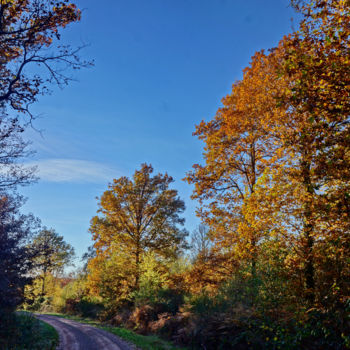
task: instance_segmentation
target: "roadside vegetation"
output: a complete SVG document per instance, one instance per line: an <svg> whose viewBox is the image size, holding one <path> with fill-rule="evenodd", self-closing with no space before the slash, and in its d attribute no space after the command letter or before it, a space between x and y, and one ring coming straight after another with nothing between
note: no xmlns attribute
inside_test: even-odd
<svg viewBox="0 0 350 350"><path fill-rule="evenodd" d="M13 326L8 328L6 333L1 334L0 341L0 348L4 350L55 350L59 342L59 337L57 331L52 326L33 317L30 313L18 312L18 313L11 315L11 319L8 319L8 324Z"/></svg>

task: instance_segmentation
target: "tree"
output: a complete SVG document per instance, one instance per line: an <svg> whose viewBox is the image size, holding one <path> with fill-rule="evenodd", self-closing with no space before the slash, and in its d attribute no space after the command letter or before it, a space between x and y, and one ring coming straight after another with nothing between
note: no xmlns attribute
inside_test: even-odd
<svg viewBox="0 0 350 350"><path fill-rule="evenodd" d="M92 245L90 246L89 246L86 252L82 255L81 260L84 264L82 270L82 274L86 275L88 271L88 265L91 260L96 257L96 251L93 245Z"/></svg>
<svg viewBox="0 0 350 350"><path fill-rule="evenodd" d="M59 235L54 229L43 228L33 240L31 248L38 252L34 260L36 270L40 272L42 281L42 287L41 292L42 296L45 295L45 280L48 274L56 274L63 271L66 266L72 263L75 255L73 247L64 241L64 237Z"/></svg>
<svg viewBox="0 0 350 350"><path fill-rule="evenodd" d="M37 101L39 95L48 92L48 85L52 83L61 86L68 83L71 79L65 75L65 69L76 69L90 65L88 63L80 60L78 53L80 48L72 49L68 46L59 45L60 31L70 23L79 21L81 14L75 5L65 0L60 1L42 0L0 0L0 134L0 197L3 202L3 215L10 217L23 217L17 212L22 198L8 195L8 191L14 189L19 185L25 185L31 183L34 179L34 168L25 168L17 162L23 157L27 157L31 153L28 149L28 142L23 141L21 137L24 127L19 118L18 112L33 118L28 106ZM19 230L19 235L12 233L2 235L2 246L12 246L14 250L22 250L22 237ZM23 263L23 268L18 270L18 277L23 273L25 266L30 266ZM0 260L0 265L7 264L4 254ZM17 287L12 284L10 290ZM5 210L10 210L6 215ZM17 249L15 247L17 238ZM19 290L22 285L18 285Z"/></svg>
<svg viewBox="0 0 350 350"><path fill-rule="evenodd" d="M317 265L325 256L324 247L319 251L320 247L328 246L328 252L335 251L333 263L327 262L342 271L334 283L334 276L327 282L330 288L335 283L342 290L348 290L345 257L349 253L350 179L350 119L350 71L349 50L350 28L350 5L348 0L319 0L311 2L295 0L294 5L304 15L299 31L285 38L279 45L284 57L279 68L281 75L290 77L294 84L279 93L279 103L286 108L289 123L281 124L280 133L284 146L294 157L294 169L289 169L290 180L298 183L301 189L300 196L300 216L304 227L299 243L302 252L304 265L305 289L309 303L313 304L316 296L317 284L325 284L317 280ZM319 295L318 301L325 299Z"/></svg>
<svg viewBox="0 0 350 350"><path fill-rule="evenodd" d="M130 300L130 294L135 288L135 267L133 263L132 265L133 257L131 253L117 245L112 248L105 247L103 251L97 251L97 255L88 262L88 273L87 278L89 291L93 296L101 297L111 305L118 304Z"/></svg>
<svg viewBox="0 0 350 350"><path fill-rule="evenodd" d="M191 246L192 260L195 261L198 259L207 259L209 255L209 253L211 246L211 242L209 236L209 230L205 225L201 224L194 230L191 236Z"/></svg>
<svg viewBox="0 0 350 350"><path fill-rule="evenodd" d="M181 249L187 247L184 238L188 235L186 231L177 227L184 224L184 219L179 216L185 209L184 202L179 198L176 190L168 188L170 184L175 180L167 174L158 174L152 177L153 169L151 165L142 164L140 170L136 170L132 179L125 177L113 180L108 190L104 192L99 201L99 210L100 216L95 216L91 221L90 233L92 233L98 260L104 255L112 254L121 249L124 255L129 255L129 264L134 270L134 287L138 288L142 255L146 252L152 252L164 258L175 257Z"/></svg>
<svg viewBox="0 0 350 350"><path fill-rule="evenodd" d="M205 142L204 165L195 164L185 179L196 187L191 198L198 199L201 206L198 210L198 214L212 232L211 237L219 254L226 254L229 259L249 261L252 273L255 273L258 251L260 242L268 232L257 225L253 217L246 216L245 206L254 195L256 183L268 168L279 164L284 157L282 149L274 131L278 126L279 117L284 112L277 104L273 92L285 88L287 82L282 79L276 80L277 74L274 63L279 58L273 53L267 56L262 52L257 52L253 57L250 67L245 69L243 79L233 84L232 92L222 100L224 106L218 110L213 120L206 122L202 121L196 128L194 135Z"/></svg>
<svg viewBox="0 0 350 350"><path fill-rule="evenodd" d="M48 88L50 84L55 84L61 87L71 80L65 73L65 69L77 69L88 66L88 62L82 61L79 56L79 48L73 49L68 46L58 45L62 29L70 23L77 22L81 14L75 5L66 0L0 0L0 158L0 212L1 217L0 226L0 241L2 249L0 253L0 264L3 268L0 272L0 288L1 302L0 308L7 307L7 311L11 311L23 300L23 285L28 278L32 264L29 260L33 255L28 248L23 246L31 231L30 226L35 220L30 216L21 215L18 210L23 199L15 195L9 195L9 191L14 189L19 185L26 185L34 181L34 168L24 167L17 162L23 157L27 157L31 153L28 149L28 142L23 141L21 134L34 117L30 111L29 106L38 100L39 95L49 92ZM30 118L25 118L25 124L21 120L19 114L23 114Z"/></svg>
<svg viewBox="0 0 350 350"><path fill-rule="evenodd" d="M326 281L324 275L328 275L327 284L331 290L334 276L338 276L335 284L344 290L348 290L347 279L348 269L345 257L349 248L349 197L350 141L349 137L350 93L349 29L350 17L348 1L320 1L311 2L301 1L295 6L305 15L299 31L286 37L267 55L259 53L254 56L250 67L245 69L243 80L234 84L231 94L223 100L223 104L212 121L200 123L195 134L206 143L204 166L196 165L186 180L196 185L193 197L200 200L199 214L214 233L213 238L219 252L237 249L241 255L250 258L252 267L255 265L260 243L274 236L287 241L291 253L287 259L290 275L295 281L299 280L298 288L304 300L313 305L317 293L317 302L325 301L322 289ZM337 266L331 274L326 265Z"/></svg>
<svg viewBox="0 0 350 350"><path fill-rule="evenodd" d="M24 201L22 197L18 196L16 193L10 194L11 190L15 190L20 185L25 185L29 184L35 180L35 167L25 167L18 162L23 157L29 156L31 152L27 150L28 143L23 141L21 134L23 130L17 119L9 120L6 116L0 119L0 238L0 244L1 248L0 255L0 294L0 313L12 311L23 301L23 289L25 284L30 282L28 275L33 263L29 260L33 257L33 252L26 248L25 244L29 239L37 221L33 216L20 214L19 210Z"/></svg>
<svg viewBox="0 0 350 350"><path fill-rule="evenodd" d="M15 188L19 185L27 185L35 180L35 167L25 167L19 163L20 159L30 156L32 152L28 149L29 143L24 141L21 136L21 134L24 130L22 126L19 125L18 119L9 120L8 118L4 117L0 119L0 165L1 169L0 176L0 191L4 191Z"/></svg>
<svg viewBox="0 0 350 350"><path fill-rule="evenodd" d="M88 66L87 62L81 60L78 55L80 48L72 49L68 46L58 45L61 35L60 31L69 24L80 20L81 13L74 4L66 0L0 0L0 107L4 116L8 107L14 111L32 116L28 106L37 101L39 95L48 92L48 85L52 83L61 86L66 84L72 79L63 72L68 68L77 69Z"/></svg>
<svg viewBox="0 0 350 350"><path fill-rule="evenodd" d="M1 247L0 254L1 267L0 272L0 310L12 311L23 299L23 286L30 280L28 272L32 266L31 258L32 254L26 245L34 229L36 228L37 222L32 216L26 216L19 213L19 209L22 202L22 198L2 194L0 198L0 243Z"/></svg>

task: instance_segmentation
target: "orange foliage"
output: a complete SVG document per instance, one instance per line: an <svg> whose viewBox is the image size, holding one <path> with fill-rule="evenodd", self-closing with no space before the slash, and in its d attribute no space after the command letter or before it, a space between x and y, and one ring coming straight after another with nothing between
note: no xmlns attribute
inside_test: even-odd
<svg viewBox="0 0 350 350"><path fill-rule="evenodd" d="M256 183L266 169L278 165L283 161L284 151L280 144L275 131L278 127L281 119L284 114L284 110L277 106L275 95L282 89L288 86L288 81L278 80L275 63L279 58L276 52L269 55L259 52L253 57L251 66L245 69L243 80L235 83L232 89L232 93L223 99L223 107L219 109L213 121L207 123L202 121L195 133L206 145L204 155L206 166L194 165L194 170L187 175L187 181L196 185L192 198L199 200L201 205L198 213L202 219L211 229L211 238L215 243L214 250L226 255L229 251L237 259L246 258L251 260L253 269L257 258L259 242L266 236L267 231L257 227L253 216L246 216L245 204L254 196Z"/></svg>
<svg viewBox="0 0 350 350"><path fill-rule="evenodd" d="M350 22L349 1L321 0L298 7L305 14L299 31L284 38L270 54L258 53L253 57L250 67L244 69L244 78L233 85L232 93L223 99L223 107L219 109L212 121L199 123L195 135L205 142L204 165L195 164L185 179L196 186L192 198L199 200L198 214L210 229L210 238L215 243L212 252L216 257L226 256L226 266L239 262L244 265L247 260L252 265L252 274L261 254L260 249L267 240L275 240L286 243L289 253L285 261L285 267L294 281L296 290L309 304L320 303L333 284L344 290L342 295L348 295L349 264L345 260L349 253L350 177L350 129L350 71L349 48ZM328 267L330 262L334 269Z"/></svg>
<svg viewBox="0 0 350 350"><path fill-rule="evenodd" d="M97 256L90 263L89 267L91 275L90 279L94 288L99 285L105 288L112 284L107 281L115 281L115 286L111 287L124 291L126 296L130 290L138 289L141 272L140 266L145 253L153 253L163 259L175 258L184 246L186 247L185 237L187 232L178 227L185 221L179 216L184 210L184 203L178 196L177 191L168 187L174 181L168 174L151 176L153 169L151 165L143 164L140 170L136 170L132 179L125 177L114 179L108 190L104 192L100 199L99 210L100 216L95 216L91 221L90 231L93 235Z"/></svg>

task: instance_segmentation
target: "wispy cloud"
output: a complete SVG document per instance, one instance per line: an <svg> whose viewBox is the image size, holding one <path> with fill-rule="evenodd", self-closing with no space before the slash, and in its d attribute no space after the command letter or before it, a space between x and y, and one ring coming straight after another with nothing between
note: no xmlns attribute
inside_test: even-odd
<svg viewBox="0 0 350 350"><path fill-rule="evenodd" d="M115 169L107 165L98 162L74 159L46 159L28 163L26 164L32 166L34 165L38 167L38 174L41 180L52 182L64 182L85 183L89 182L92 183L96 183L110 181L114 178L120 176L120 173Z"/></svg>

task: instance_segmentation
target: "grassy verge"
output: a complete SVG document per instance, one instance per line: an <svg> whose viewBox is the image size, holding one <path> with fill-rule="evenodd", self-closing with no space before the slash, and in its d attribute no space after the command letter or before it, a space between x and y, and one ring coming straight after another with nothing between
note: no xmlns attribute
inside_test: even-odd
<svg viewBox="0 0 350 350"><path fill-rule="evenodd" d="M14 314L13 321L14 325L12 329L14 332L8 341L8 345L4 345L4 349L19 350L55 350L59 341L58 332L51 326L44 322L38 320L28 313L21 312Z"/></svg>
<svg viewBox="0 0 350 350"><path fill-rule="evenodd" d="M182 348L176 347L172 344L154 335L148 336L141 335L136 333L131 330L123 328L117 327L113 327L109 325L87 318L62 314L52 313L48 313L51 315L69 319L94 326L114 334L118 336L126 341L135 345L140 349L147 350L186 350L186 348Z"/></svg>

